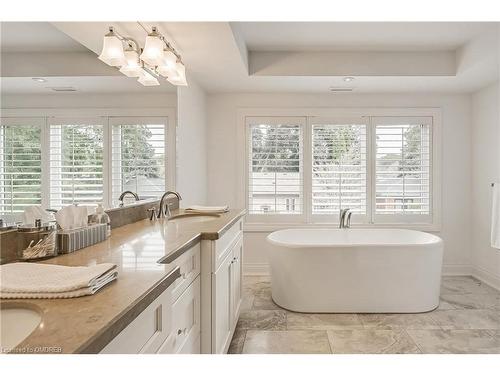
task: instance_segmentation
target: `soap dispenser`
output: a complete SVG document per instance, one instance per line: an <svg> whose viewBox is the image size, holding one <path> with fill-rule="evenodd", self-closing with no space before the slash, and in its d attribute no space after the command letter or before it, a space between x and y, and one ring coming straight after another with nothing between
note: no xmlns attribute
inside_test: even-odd
<svg viewBox="0 0 500 375"><path fill-rule="evenodd" d="M106 224L107 226L107 230L106 235L108 238L111 234L111 224L110 219L108 215L104 210L104 209L101 204L98 204L96 210L94 214L90 216L89 221L90 224Z"/></svg>

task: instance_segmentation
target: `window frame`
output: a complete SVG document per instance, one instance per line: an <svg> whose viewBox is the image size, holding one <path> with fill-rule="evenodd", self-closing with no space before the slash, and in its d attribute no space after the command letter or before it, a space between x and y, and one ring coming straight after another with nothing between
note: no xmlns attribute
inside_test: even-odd
<svg viewBox="0 0 500 375"><path fill-rule="evenodd" d="M304 190L304 215L260 215L246 214L245 231L254 232L268 231L292 227L330 227L338 224L338 215L332 215L327 219L320 220L311 214L311 193L312 177L311 172L312 144L312 123L320 119L327 121L349 118L354 119L363 118L367 125L367 220L359 220L353 215L352 227L383 227L403 228L432 231L439 231L441 227L441 179L440 174L442 157L441 152L441 109L435 107L425 108L296 108L237 108L237 135L239 147L237 162L240 167L237 182L238 195L237 199L239 206L248 207L248 169L247 171L249 138L247 122L248 117L270 118L283 117L303 117L307 120L303 136ZM431 190L430 199L431 219L427 222L417 221L413 218L400 216L398 221L374 221L375 187L374 179L375 147L374 142L375 136L374 125L371 119L375 117L429 117L433 120L429 128L430 154L430 178Z"/></svg>
<svg viewBox="0 0 500 375"><path fill-rule="evenodd" d="M433 118L430 116L409 116L405 118L404 116L372 116L370 120L373 134L372 141L373 156L372 173L373 178L376 179L376 147L374 143L376 142L376 125L396 125L396 122L412 125L428 125L429 127L429 188L429 203L430 215L404 214L393 214L387 215L381 214L377 214L376 209L376 182L372 184L372 194L373 198L371 207L372 221L375 224L403 224L407 223L411 224L426 225L433 223L434 203L435 198L433 189L434 183L434 160L433 156L434 152L433 135ZM375 119L380 119L381 123L375 122ZM393 119L398 119L395 121L390 121Z"/></svg>
<svg viewBox="0 0 500 375"><path fill-rule="evenodd" d="M48 176L46 176L44 172L44 168L47 163L48 158L48 154L42 151L44 146L47 142L47 135L45 132L46 118L41 116L17 117L1 117L1 125L12 126L17 126L21 127L28 126L34 126L40 128L40 141L41 151L40 155L41 159L41 173L40 177L41 191L41 203L42 205L46 198L46 192L44 187L48 180ZM14 217L19 215L19 213L13 212L4 214L9 217Z"/></svg>
<svg viewBox="0 0 500 375"><path fill-rule="evenodd" d="M108 119L108 123L107 136L109 140L108 143L108 150L107 154L109 171L108 178L107 191L109 202L113 204L113 192L112 169L113 165L112 154L112 136L113 126L118 125L146 125L151 124L152 121L158 121L164 125L166 134L164 141L165 153L165 160L164 160L166 168L165 173L165 181L164 181L166 190L171 189L175 190L175 164L176 160L175 151L175 142L176 144L175 131L171 130L170 120L168 116L110 116ZM171 164L171 163L173 163L173 169Z"/></svg>
<svg viewBox="0 0 500 375"><path fill-rule="evenodd" d="M370 214L371 201L372 199L370 189L371 174L369 173L371 162L371 141L371 127L366 117L359 116L345 117L340 117L310 116L308 119L308 132L310 133L309 150L312 159L313 149L313 125L361 125L365 126L366 142L366 207L366 211L365 215L353 214L351 224L369 224L371 219ZM314 214L311 207L311 212L309 213L310 223L321 223L338 225L339 221L339 215L330 215ZM311 192L307 199L312 203L312 170L309 183ZM311 168L312 166L312 161L311 159Z"/></svg>
<svg viewBox="0 0 500 375"><path fill-rule="evenodd" d="M51 116L46 119L45 133L46 131L47 144L42 147L42 153L46 153L48 171L44 172L42 169L42 174L46 173L48 177L46 189L48 198L48 200L42 202L42 206L54 209L56 207L51 206L52 196L52 182L50 177L52 168L50 164L51 146L51 127L54 126L83 125L101 126L103 135L103 172L102 185L103 189L102 198L102 202L95 202L98 203L102 203L106 207L108 200L106 185L108 178L107 176L109 171L106 159L109 147L107 134L107 121L106 117L92 116L94 117L59 117Z"/></svg>
<svg viewBox="0 0 500 375"><path fill-rule="evenodd" d="M245 118L245 138L246 140L244 149L245 149L246 160L244 169L246 178L245 189L245 206L248 210L249 204L249 193L250 189L249 185L249 160L248 158L250 154L250 131L253 120L258 118L259 122L263 122L270 125L280 125L284 122L290 121L291 123L299 125L302 143L301 146L302 161L301 159L302 175L301 197L302 201L302 213L296 214L251 214L247 215L247 221L252 222L271 222L275 221L284 222L295 222L298 220L305 220L306 214L309 210L309 203L306 198L306 188L304 183L306 176L305 166L307 163L304 148L305 134L307 133L305 129L307 125L307 119L303 116L271 116L267 117L257 116L249 116Z"/></svg>
<svg viewBox="0 0 500 375"><path fill-rule="evenodd" d="M152 107L150 108L84 108L72 109L50 108L16 108L2 109L1 121L16 125L31 120L36 120L42 128L41 138L42 170L42 208L49 208L50 200L50 167L49 163L50 143L50 123L56 121L60 123L61 119L81 120L102 119L104 127L103 139L104 153L103 157L104 177L104 184L103 203L104 207L111 207L112 202L111 181L111 146L110 142L112 129L109 122L113 118L166 118L166 129L167 133L165 158L166 168L166 190L175 190L176 182L176 138L177 116L175 107Z"/></svg>

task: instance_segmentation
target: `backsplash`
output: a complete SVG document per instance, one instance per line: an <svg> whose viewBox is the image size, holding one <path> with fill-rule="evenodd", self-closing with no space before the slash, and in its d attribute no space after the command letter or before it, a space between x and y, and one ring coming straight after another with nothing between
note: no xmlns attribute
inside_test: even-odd
<svg viewBox="0 0 500 375"><path fill-rule="evenodd" d="M142 220L150 218L148 210L153 207L158 207L160 201L150 201L150 202L117 208L111 209L106 211L110 218L111 222L111 228L113 229ZM8 231L0 232L0 264L12 262L21 258L21 252L17 230L10 230ZM179 209L178 200L174 197L167 198L167 203L170 204L171 209Z"/></svg>

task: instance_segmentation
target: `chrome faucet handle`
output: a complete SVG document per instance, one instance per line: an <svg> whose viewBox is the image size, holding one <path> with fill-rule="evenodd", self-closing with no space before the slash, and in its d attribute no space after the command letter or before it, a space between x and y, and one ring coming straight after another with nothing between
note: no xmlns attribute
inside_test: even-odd
<svg viewBox="0 0 500 375"><path fill-rule="evenodd" d="M350 214L350 210L349 208L345 208L340 210L339 224L339 228L346 228L346 218L348 214L349 212Z"/></svg>
<svg viewBox="0 0 500 375"><path fill-rule="evenodd" d="M171 213L170 204L167 203L165 206L165 216L166 218L170 218L172 214Z"/></svg>
<svg viewBox="0 0 500 375"><path fill-rule="evenodd" d="M157 220L156 209L157 208L153 207L151 208L150 208L146 211L150 212L150 218L148 218L152 221L153 221Z"/></svg>
<svg viewBox="0 0 500 375"><path fill-rule="evenodd" d="M346 219L345 228L350 228L351 222L352 211L348 210L350 211L347 214Z"/></svg>

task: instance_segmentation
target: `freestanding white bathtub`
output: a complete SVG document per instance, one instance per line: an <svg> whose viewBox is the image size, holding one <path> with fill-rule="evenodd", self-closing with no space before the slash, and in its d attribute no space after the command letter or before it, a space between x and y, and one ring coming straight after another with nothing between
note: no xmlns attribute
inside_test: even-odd
<svg viewBox="0 0 500 375"><path fill-rule="evenodd" d="M298 312L337 313L387 313L391 312L408 313L423 312L435 309L439 303L441 272L443 252L443 241L438 237L429 233L400 229L288 229L271 233L268 237L271 270L272 296L275 303L286 309Z"/></svg>

